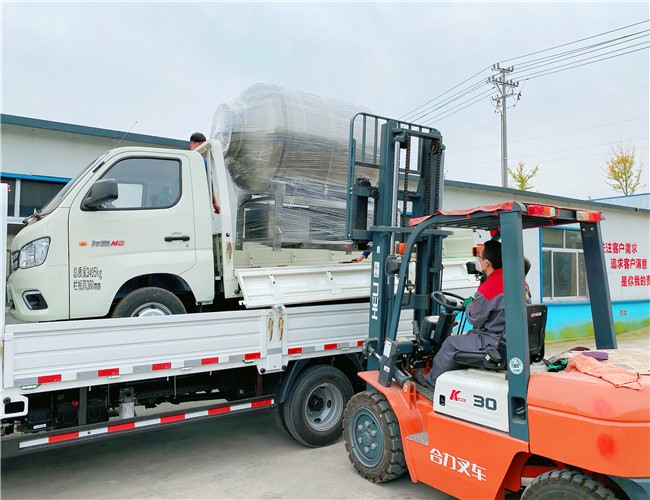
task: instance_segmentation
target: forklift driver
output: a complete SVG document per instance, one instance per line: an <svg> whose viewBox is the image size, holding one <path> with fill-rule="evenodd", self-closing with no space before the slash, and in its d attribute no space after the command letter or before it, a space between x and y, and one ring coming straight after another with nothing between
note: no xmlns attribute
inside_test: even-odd
<svg viewBox="0 0 650 500"><path fill-rule="evenodd" d="M465 300L466 316L470 324L475 327L465 334L449 336L443 343L433 360L431 369L426 375L423 368L417 369L413 376L418 382L432 389L438 377L444 372L464 368L453 360L456 352L485 352L491 348L496 348L500 338L505 329L504 290L501 251L501 242L494 240L488 240L485 244L479 258L481 270L488 278L480 284L474 297ZM526 301L530 303L528 296Z"/></svg>

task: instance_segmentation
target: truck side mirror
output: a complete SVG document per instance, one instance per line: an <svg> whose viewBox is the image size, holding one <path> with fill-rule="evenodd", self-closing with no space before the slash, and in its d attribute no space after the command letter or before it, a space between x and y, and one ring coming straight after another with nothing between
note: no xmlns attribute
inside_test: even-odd
<svg viewBox="0 0 650 500"><path fill-rule="evenodd" d="M118 184L116 179L102 179L95 182L88 193L82 204L82 209L88 209L93 210L105 203L113 201L118 198Z"/></svg>

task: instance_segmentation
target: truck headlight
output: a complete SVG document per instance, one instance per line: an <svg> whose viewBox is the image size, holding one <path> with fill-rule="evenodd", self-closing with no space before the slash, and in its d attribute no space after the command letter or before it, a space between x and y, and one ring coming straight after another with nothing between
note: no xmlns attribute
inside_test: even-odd
<svg viewBox="0 0 650 500"><path fill-rule="evenodd" d="M21 248L19 255L19 267L23 269L39 266L45 261L49 249L50 241L50 237L45 237L31 242Z"/></svg>

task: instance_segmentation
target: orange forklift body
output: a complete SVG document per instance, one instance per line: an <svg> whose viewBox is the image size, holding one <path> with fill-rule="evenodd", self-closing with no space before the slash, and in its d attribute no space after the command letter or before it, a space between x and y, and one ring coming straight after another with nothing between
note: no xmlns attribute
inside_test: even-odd
<svg viewBox="0 0 650 500"><path fill-rule="evenodd" d="M578 464L587 475L607 475L633 477L650 477L650 466L647 447L637 446L639 442L650 443L650 429L647 402L650 398L650 379L641 376L642 398L637 390L617 388L605 381L575 372L532 374L529 388L529 406L530 442L512 438L506 433L435 413L431 401L416 393L415 383L407 382L401 387L395 382L388 388L378 383L376 370L359 374L362 379L386 397L399 422L406 463L412 482L421 482L459 498L503 498L507 490L519 491L524 477L535 477L545 470L564 468L564 464ZM546 467L525 467L525 463L533 454L550 460L554 465ZM562 387L562 397L558 397L557 387Z"/></svg>
<svg viewBox="0 0 650 500"><path fill-rule="evenodd" d="M567 464L576 464L588 471L616 476L637 477L650 477L650 385L650 378L644 375L638 379L642 389L618 388L606 381L577 372L561 372L555 373L531 374L528 393L528 404L530 432L530 449L533 454L548 457Z"/></svg>

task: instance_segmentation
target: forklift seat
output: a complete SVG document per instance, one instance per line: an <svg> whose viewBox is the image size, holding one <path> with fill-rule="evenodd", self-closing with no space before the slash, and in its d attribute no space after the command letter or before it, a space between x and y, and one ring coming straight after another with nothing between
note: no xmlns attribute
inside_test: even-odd
<svg viewBox="0 0 650 500"><path fill-rule="evenodd" d="M529 362L532 363L542 361L544 353L545 328L547 316L547 306L542 304L527 305L527 316L529 351ZM454 355L454 361L460 364L476 368L480 368L490 370L504 370L507 364L506 341L506 333L504 332L499 340L497 348L488 349L486 352L459 352Z"/></svg>

